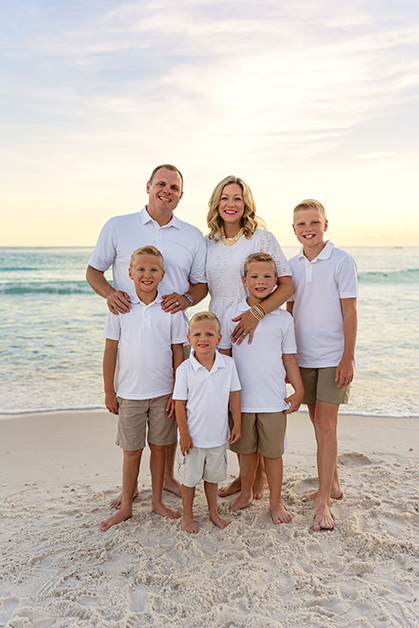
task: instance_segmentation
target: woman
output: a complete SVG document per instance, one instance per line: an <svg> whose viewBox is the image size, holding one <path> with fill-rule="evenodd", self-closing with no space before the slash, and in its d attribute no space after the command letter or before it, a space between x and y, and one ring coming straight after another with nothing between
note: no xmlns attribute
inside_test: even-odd
<svg viewBox="0 0 419 628"><path fill-rule="evenodd" d="M274 258L277 264L278 280L276 289L263 302L263 307L268 314L279 307L294 293L289 266L285 256L274 235L268 231L257 226L263 222L256 215L256 208L250 187L241 179L231 175L222 180L214 189L209 200L209 210L206 221L211 232L206 236L207 250L207 281L211 300L208 309L222 319L225 309L232 304L240 301L247 295L242 280L244 263L249 254L256 252L267 252ZM250 343L259 320L251 313L250 309L236 319L237 323L231 339L240 344L248 333ZM261 499L266 485L263 468L259 465L254 487L255 499ZM219 491L219 496L225 496L240 490L240 478L236 478L230 485Z"/></svg>

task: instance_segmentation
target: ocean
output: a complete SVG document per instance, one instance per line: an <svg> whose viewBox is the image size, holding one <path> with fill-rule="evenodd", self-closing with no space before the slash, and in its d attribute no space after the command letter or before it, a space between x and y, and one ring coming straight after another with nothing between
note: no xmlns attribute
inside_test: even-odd
<svg viewBox="0 0 419 628"><path fill-rule="evenodd" d="M94 293L84 279L91 248L0 248L0 358L1 362L0 413L4 415L52 410L98 408L104 408L102 376L103 331L107 310L105 301ZM402 417L419 417L419 248L347 248L357 262L360 287L357 353L357 368L349 405L342 408L342 413ZM283 248L288 258L294 256L299 248ZM207 300L193 309L191 313L207 308Z"/></svg>

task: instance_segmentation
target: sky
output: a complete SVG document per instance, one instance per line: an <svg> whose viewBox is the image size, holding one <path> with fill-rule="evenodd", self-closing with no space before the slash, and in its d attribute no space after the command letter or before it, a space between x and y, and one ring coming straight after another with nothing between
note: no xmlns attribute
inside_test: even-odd
<svg viewBox="0 0 419 628"><path fill-rule="evenodd" d="M329 237L338 246L418 246L419 229L419 0L316 0L272 1L224 0L132 1L100 0L4 0L0 4L0 206L2 218L0 246L93 246L104 223L112 216L139 211L147 201L145 186L154 165L173 162L184 173L185 193L175 213L206 233L207 202L214 186L230 173L241 177L251 186L259 214L284 247L297 244L291 228L293 207L304 198L317 198L325 206L329 221Z"/></svg>

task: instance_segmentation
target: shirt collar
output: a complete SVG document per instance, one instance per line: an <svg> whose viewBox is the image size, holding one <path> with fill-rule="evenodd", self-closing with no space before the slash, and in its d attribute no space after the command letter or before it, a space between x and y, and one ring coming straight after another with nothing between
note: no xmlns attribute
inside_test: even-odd
<svg viewBox="0 0 419 628"><path fill-rule="evenodd" d="M211 369L210 373L221 368L225 368L226 366L224 356L220 354L218 350L216 350L216 354L214 363ZM193 349L190 354L189 359L195 371L197 371L201 368L207 370L204 366L199 363L195 357Z"/></svg>
<svg viewBox="0 0 419 628"><path fill-rule="evenodd" d="M315 258L310 262L314 262L317 260L324 260L330 258L332 252L335 247L335 246L330 240L328 241L327 241L326 245L316 258ZM304 255L304 250L302 246L297 256L299 260L303 258L306 259Z"/></svg>
<svg viewBox="0 0 419 628"><path fill-rule="evenodd" d="M157 291L157 294L156 299L149 304L147 305L141 301L136 293L130 295L130 301L132 305L140 304L146 307L150 306L154 304L159 304L159 306L162 302L162 298L161 296Z"/></svg>
<svg viewBox="0 0 419 628"><path fill-rule="evenodd" d="M173 227L181 230L181 223L175 214L172 214L172 217L168 224L167 224L162 227L151 217L147 210L147 206L144 206L142 210L141 210L139 214L142 224L153 223L159 228L164 228Z"/></svg>

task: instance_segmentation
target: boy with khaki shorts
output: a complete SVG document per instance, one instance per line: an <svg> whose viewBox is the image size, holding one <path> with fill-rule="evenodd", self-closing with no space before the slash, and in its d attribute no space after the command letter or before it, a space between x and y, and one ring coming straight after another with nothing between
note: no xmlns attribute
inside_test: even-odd
<svg viewBox="0 0 419 628"><path fill-rule="evenodd" d="M250 297L227 308L223 318L220 352L234 357L242 386L241 398L242 414L242 439L230 447L240 457L241 491L230 507L233 512L245 508L253 499L253 485L259 453L264 457L265 466L270 494L270 509L274 524L287 523L293 518L282 502L283 453L286 428L286 415L297 410L303 397L303 387L295 355L296 349L292 317L284 310L278 309L266 314L262 302L273 290L277 284L277 274L276 263L268 253L253 253L245 261L243 281ZM251 343L232 344L231 334L235 326L233 319L249 309L259 321ZM285 375L296 391L287 398Z"/></svg>
<svg viewBox="0 0 419 628"><path fill-rule="evenodd" d="M130 296L131 310L123 315L108 314L104 332L106 340L103 367L106 406L111 413L118 415L117 443L124 451L123 464L122 497L121 508L111 517L101 522L100 529L104 531L132 516L132 502L136 488L142 452L145 446L147 425L148 429L147 439L150 449L150 464L152 488L152 511L172 519L181 517L180 512L169 507L162 500L163 481L165 465L165 447L176 442L176 425L172 395L174 383L174 372L184 359L183 345L186 340L186 328L182 312L171 314L161 308L161 298L158 293L158 285L164 276L163 257L154 246L146 246L136 250L132 255L128 275L134 282L136 294ZM118 346L119 354L118 391L114 389L114 379Z"/></svg>
<svg viewBox="0 0 419 628"><path fill-rule="evenodd" d="M293 284L296 292L287 304L287 310L293 315L296 333L297 349L297 358L305 390L303 403L307 404L311 421L314 427L317 444L317 459L319 486L318 490L303 496L303 501L315 501L314 530L334 529L334 521L331 511L331 498L340 499L342 495L337 472L337 425L339 405L348 403L350 384L353 378L357 324L356 300L358 295L357 272L356 264L351 255L334 247L330 241L324 241L324 234L327 230L328 223L323 205L316 200L306 199L294 207L293 228L298 240L302 245L301 252L290 260Z"/></svg>
<svg viewBox="0 0 419 628"><path fill-rule="evenodd" d="M189 323L188 340L192 348L190 357L178 368L173 396L179 433L179 444L177 453L178 475L182 485L183 514L182 519L182 530L191 533L198 533L193 516L193 501L196 487L203 478L210 518L213 523L222 529L231 523L219 515L217 506L218 494L218 483L225 480L227 473L227 460L226 443L236 443L240 438L240 385L234 361L229 357L221 355L216 349L221 340L220 323L216 315L210 312L201 312L193 316ZM232 417L231 437L228 422L228 409L229 405Z"/></svg>

